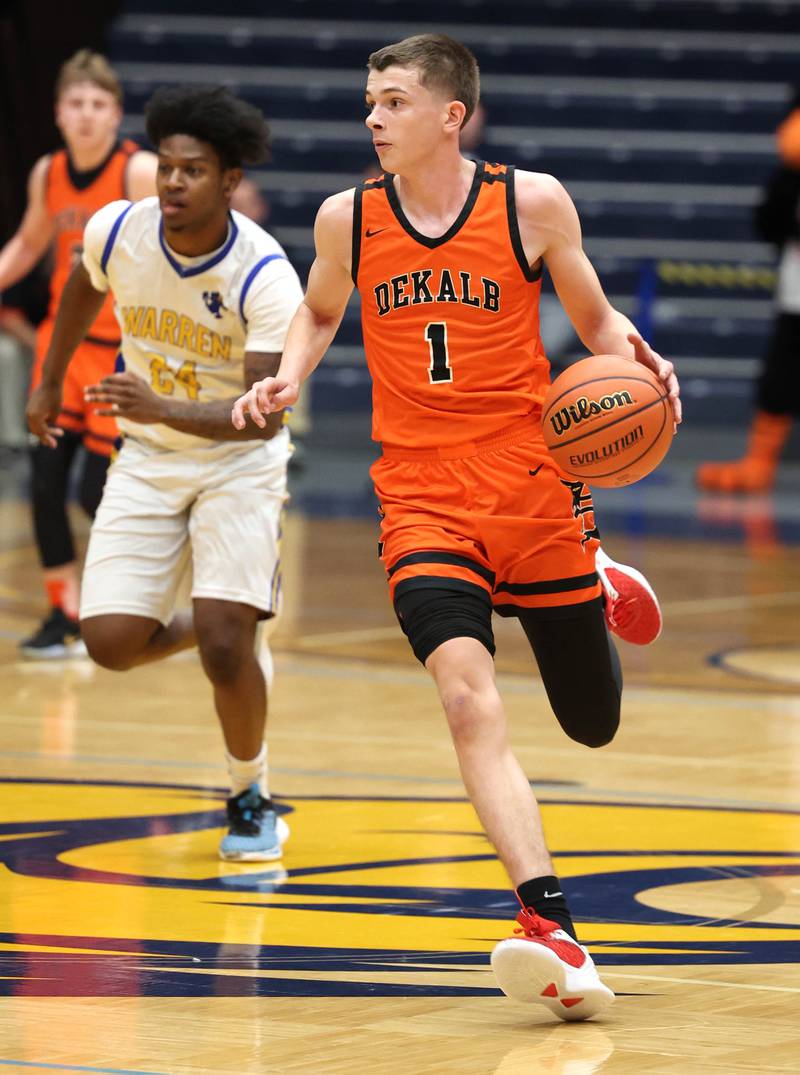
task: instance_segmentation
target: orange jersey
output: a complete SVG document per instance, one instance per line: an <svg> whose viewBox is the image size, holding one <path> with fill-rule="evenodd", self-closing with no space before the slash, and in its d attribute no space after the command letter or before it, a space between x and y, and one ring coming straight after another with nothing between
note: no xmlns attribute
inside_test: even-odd
<svg viewBox="0 0 800 1075"><path fill-rule="evenodd" d="M125 172L130 156L140 148L133 142L127 140L116 146L109 157L96 174L90 172L88 186L80 184L81 172L76 175L72 172L66 149L53 154L47 175L45 196L47 211L54 224L55 264L50 283L50 302L48 317L54 320L65 284L73 268L80 258L85 225L93 214L109 202L126 197ZM114 298L109 294L90 330L90 337L100 341L119 342L119 327L113 311Z"/></svg>
<svg viewBox="0 0 800 1075"><path fill-rule="evenodd" d="M549 366L539 334L538 307L542 270L532 271L525 258L517 224L513 167L478 162L472 187L460 215L444 235L436 239L421 235L405 217L390 174L363 183L355 192L353 236L353 278L362 298L362 325L366 357L373 383L373 438L390 445L424 448L445 447L490 437L532 413L541 402L549 380Z"/></svg>

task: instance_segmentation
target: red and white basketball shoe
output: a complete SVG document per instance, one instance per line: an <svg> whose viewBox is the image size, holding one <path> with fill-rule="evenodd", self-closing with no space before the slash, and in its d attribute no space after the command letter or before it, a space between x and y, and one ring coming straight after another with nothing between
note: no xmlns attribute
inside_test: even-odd
<svg viewBox="0 0 800 1075"><path fill-rule="evenodd" d="M525 1003L535 1002L543 1004L564 1021L585 1020L611 1005L616 997L601 981L589 953L556 923L540 916L531 907L520 911L516 919L521 928L514 931L522 937L514 936L499 943L492 952L491 964L500 987L507 996Z"/></svg>
<svg viewBox="0 0 800 1075"><path fill-rule="evenodd" d="M647 645L656 640L661 632L663 622L659 603L655 593L645 577L632 567L615 562L599 547L596 553L596 569L605 595L605 616L609 629L624 641L637 645Z"/></svg>

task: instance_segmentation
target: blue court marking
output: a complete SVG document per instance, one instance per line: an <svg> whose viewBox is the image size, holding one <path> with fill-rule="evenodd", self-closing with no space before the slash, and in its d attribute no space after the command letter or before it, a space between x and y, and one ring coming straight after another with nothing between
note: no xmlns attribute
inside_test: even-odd
<svg viewBox="0 0 800 1075"><path fill-rule="evenodd" d="M700 796L673 795L666 800L661 792L631 792L628 799L619 799L619 790L582 786L580 782L532 779L528 782L539 788L553 788L558 791L577 789L597 798L564 799L560 798L541 799L549 805L636 807L677 810L690 809L698 811L724 809L734 812L778 814L782 816L800 814L800 806L790 806L759 801L739 800ZM224 787L207 784L189 784L141 780L93 779L82 777L46 777L0 776L0 784L61 785L165 789L181 792L194 791L224 799L229 793ZM358 795L326 794L283 794L275 791L274 798L302 801L323 801L467 802L466 796L418 795L391 795L366 794ZM17 752L1 751L0 757L47 757L43 752ZM320 770L296 770L275 768L275 772L289 773L296 772L326 776L335 774ZM356 772L350 775L360 777L369 775ZM656 799L652 804L640 799ZM34 828L42 823L30 823ZM457 780L447 781L461 785ZM150 765L151 759L143 759Z"/></svg>
<svg viewBox="0 0 800 1075"><path fill-rule="evenodd" d="M730 675L771 683L788 687L796 687L796 681L766 672L761 672L739 668L728 663L728 655L758 650L783 650L792 653L798 649L797 644L787 643L755 643L750 645L733 647L710 654L706 659L708 664L718 668Z"/></svg>
<svg viewBox="0 0 800 1075"><path fill-rule="evenodd" d="M140 1069L117 1069L65 1064L30 1062L8 1059L0 1059L0 1065L11 1065L28 1068L101 1073L108 1075L168 1075L164 1072L147 1072Z"/></svg>

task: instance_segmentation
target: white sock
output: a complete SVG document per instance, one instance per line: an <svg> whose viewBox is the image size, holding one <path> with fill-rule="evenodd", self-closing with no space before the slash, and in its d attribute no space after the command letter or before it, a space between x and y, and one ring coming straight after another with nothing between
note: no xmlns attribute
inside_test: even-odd
<svg viewBox="0 0 800 1075"><path fill-rule="evenodd" d="M268 779L268 757L267 744L263 743L260 752L252 760L239 760L226 751L226 757L231 783L231 796L235 797L254 783L258 783L263 798L269 798Z"/></svg>

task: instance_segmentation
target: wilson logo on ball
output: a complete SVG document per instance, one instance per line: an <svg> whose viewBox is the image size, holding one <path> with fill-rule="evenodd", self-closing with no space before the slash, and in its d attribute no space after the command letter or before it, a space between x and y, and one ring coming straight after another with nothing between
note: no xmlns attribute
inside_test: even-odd
<svg viewBox="0 0 800 1075"><path fill-rule="evenodd" d="M584 396L577 399L574 403L560 409L549 416L549 420L556 436L561 436L571 428L602 413L633 404L634 400L629 392L625 390L605 395L597 400L591 400Z"/></svg>
<svg viewBox="0 0 800 1075"><path fill-rule="evenodd" d="M589 484L610 487L629 485L650 473L667 454L673 435L674 423L668 393L660 380L647 366L616 355L597 355L574 363L559 375L546 391L542 404L541 426L543 439L553 461L568 475Z"/></svg>

